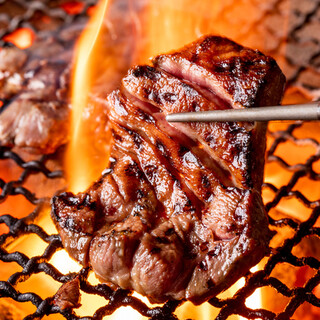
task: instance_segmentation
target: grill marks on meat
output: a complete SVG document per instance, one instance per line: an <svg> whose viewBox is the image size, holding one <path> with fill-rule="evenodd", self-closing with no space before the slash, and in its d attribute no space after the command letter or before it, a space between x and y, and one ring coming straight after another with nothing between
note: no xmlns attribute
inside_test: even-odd
<svg viewBox="0 0 320 320"><path fill-rule="evenodd" d="M86 191L77 195L66 193L56 196L53 200L52 216L60 233L65 247L72 256L84 265L90 265L101 280L116 288L133 289L148 296L152 302L161 302L171 299L187 299L198 304L226 289L262 258L267 251L269 238L268 224L260 194L263 174L265 143L265 125L256 123L209 123L170 124L164 119L167 113L174 112L246 107L280 103L285 77L272 59L252 50L244 48L225 38L210 36L205 37L174 53L157 57L154 61L154 66L139 66L131 69L123 79L121 87L107 97L107 111L113 138L110 166L103 176ZM269 92L266 97L258 92ZM274 81L280 85L275 88Z"/></svg>
<svg viewBox="0 0 320 320"><path fill-rule="evenodd" d="M283 88L283 74L278 72L278 67L275 61L271 57L267 57L258 51L246 48L226 38L216 37L208 37L195 46L191 43L180 50L169 54L157 56L153 61L154 65L173 75L190 81L210 90L235 108L261 106L261 101L265 105L272 105L270 100L274 99L273 94L279 88Z"/></svg>
<svg viewBox="0 0 320 320"><path fill-rule="evenodd" d="M239 187L249 187L260 188L262 181L263 162L252 163L252 157L251 150L263 155L265 145L260 143L261 139L265 133L266 125L262 123L255 124L231 123L191 123L189 124L175 124L176 127L186 135L200 144L211 157L213 161L220 162L221 169L229 173L233 178L233 183ZM187 112L189 106L189 111L195 111L200 110L204 111L218 109L222 108L220 103L217 108L217 104L206 99L188 83L148 66L142 66L130 72L123 80L123 84L130 93L138 98L159 108L166 114L174 112ZM172 99L166 99L169 95ZM280 99L279 94L276 98Z"/></svg>
<svg viewBox="0 0 320 320"><path fill-rule="evenodd" d="M174 189L183 187L187 196L186 199L191 199L200 210L201 204L195 199L199 198L203 201L207 193L212 193L213 185L219 183L213 172L212 168L216 168L213 163L208 163L208 168L205 167L197 156L197 153L193 154L192 149L196 151L197 147L192 141L174 129L171 129L170 136L164 129L164 121L159 114L154 116L143 111L143 117L138 117L141 110L138 106L131 103L120 91L116 91L109 96L109 105L118 105L110 110L110 120L125 127L124 131L117 133L123 140L128 131L139 135L139 143L137 143L135 137L131 137L132 142L132 146L125 146L126 150L135 149L141 163L145 174L156 190L160 189L169 194L168 197L172 203L172 193ZM158 192L158 198L161 202L165 201L161 192ZM145 153L147 158L139 157L140 153ZM164 204L168 211L172 205ZM206 159L205 156L198 152L198 155ZM126 110L126 112L116 112L120 110ZM180 179L180 176L185 176L185 179ZM204 183L205 177L207 177L207 183ZM146 116L150 121L145 121ZM168 190L172 184L172 190ZM148 144L150 150L146 149ZM180 193L178 197L183 197ZM159 181L159 175L162 179ZM192 190L191 195L189 190Z"/></svg>

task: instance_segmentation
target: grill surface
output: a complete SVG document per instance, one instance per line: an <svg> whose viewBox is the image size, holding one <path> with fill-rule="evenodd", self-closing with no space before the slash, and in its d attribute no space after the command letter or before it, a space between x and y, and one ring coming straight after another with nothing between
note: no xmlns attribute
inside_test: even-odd
<svg viewBox="0 0 320 320"><path fill-rule="evenodd" d="M9 0L0 0L0 45L3 46L8 44L1 38L6 35L20 28L31 28L36 34L56 29L61 26L70 24L74 22L78 19L82 19L86 17L87 9L96 4L97 0L68 1L64 0L35 0L31 1L17 0L7 1ZM82 9L78 14L68 14L66 10L63 9L63 4L71 3L72 2L84 3Z"/></svg>
<svg viewBox="0 0 320 320"><path fill-rule="evenodd" d="M289 183L279 186L269 183L264 184L264 190L268 189L272 194L272 200L266 204L267 211L270 212L270 227L280 234L287 228L291 230L289 237L285 237L280 245L271 245L272 249L263 270L248 274L244 286L232 297L225 299L214 298L208 302L220 310L216 319L227 319L229 315L237 314L250 319L258 318L267 319L289 319L303 303L307 302L316 308L320 308L320 299L312 292L320 282L320 263L319 258L294 255L294 248L304 239L310 236L320 237L320 229L317 223L320 213L320 201L308 200L308 195L301 190L296 190L295 186L299 184L299 180L306 178L319 182L320 176L313 168L320 159L320 143L311 138L297 138L295 134L305 126L311 125L297 122L289 125L285 130L270 132L269 137L273 142L268 151L268 165L275 163L279 165L279 176L282 171L290 175ZM32 214L21 219L17 219L10 215L0 216L0 223L6 224L10 229L9 233L1 235L0 240L1 245L0 258L3 262L14 262L22 266L22 271L12 274L8 280L0 282L0 293L2 297L9 297L18 302L30 301L36 306L37 310L25 319L35 319L49 314L60 313L67 319L81 319L71 310L60 311L58 307L52 304L52 297L42 298L34 292L19 292L16 288L18 283L26 281L33 275L39 273L45 273L56 281L62 283L69 281L75 277L74 273L63 275L48 262L57 250L61 250L62 246L59 236L55 234L49 235L40 226L33 222L48 203L47 199L39 199L23 186L27 175L39 173L43 174L49 179L58 179L61 175L61 171L50 171L46 166L49 157L42 157L38 159L25 162L15 153L7 149L1 148L0 153L1 162L5 159L11 159L15 164L23 169L20 179L16 181L5 182L1 180L2 193L1 198L3 202L9 197L19 194L38 206ZM112 291L106 284L92 285L87 281L91 270L83 269L80 273L80 287L83 292L99 295L105 299L106 305L97 310L93 317L89 316L82 319L101 319L104 315L111 314L120 306L130 306L138 311L143 315L152 319L177 319L173 312L184 302L178 301L169 302L160 307L151 308L137 298L132 296L131 292L122 290ZM287 306L279 314L267 309L251 310L245 306L245 299L253 293L256 288L264 288L268 286L274 288L281 296L288 297ZM290 287L282 280L272 275L278 267L285 264L294 267L309 267L316 272L300 287ZM28 257L20 252L7 252L7 245L26 235L36 235L48 244L42 255ZM275 220L273 213L284 199L298 199L311 213L302 223L285 215ZM310 146L316 151L308 157L304 164L299 163L292 165L288 164L286 159L277 156L277 150L289 141L297 147Z"/></svg>
<svg viewBox="0 0 320 320"><path fill-rule="evenodd" d="M320 314L320 297L316 287L320 284L320 253L307 248L319 246L320 232L319 218L320 214L320 199L314 195L311 189L305 187L308 183L319 189L320 171L320 146L319 137L311 137L319 124L298 122L283 124L272 124L268 134L268 148L266 170L270 175L263 188L266 201L266 208L270 218L270 227L275 233L270 246L270 255L265 259L261 270L247 274L244 285L233 295L227 298L213 298L209 302L217 311L216 319L221 320L233 315L240 315L249 319L289 319L294 315L300 319L299 312L313 314ZM5 280L1 275L0 288L0 301L23 303L30 302L34 305L33 311L24 319L38 319L48 315L60 313L65 319L101 319L106 315L112 314L121 306L130 306L144 316L151 319L177 319L175 312L184 301L171 301L161 306L151 307L132 295L130 291L120 290L114 291L104 284L92 285L89 280L91 270L83 269L78 273L63 274L54 267L50 260L58 251L63 250L59 235L51 234L42 227L40 221L44 212L49 208L49 198L37 194L27 182L34 177L41 176L44 181L60 181L63 174L59 167L51 165L60 155L43 156L27 158L8 148L0 148L0 167L5 167L9 161L12 168L20 173L17 179L0 179L0 201L3 205L18 195L34 206L34 211L24 212L23 218L16 218L16 212L11 212L0 217L0 228L6 226L10 229L0 236L0 250L1 270L10 269L13 264L20 267L19 271L14 271ZM53 303L53 295L41 296L31 287L26 290L20 289L20 284L27 283L30 277L43 273L59 285L78 277L81 291L90 295L98 295L105 301L93 315L79 316L76 310L69 309L61 310ZM70 23L85 14L69 15L57 6L63 1L0 1L1 19L1 30L0 37L20 27L30 26L37 32L43 32L42 28L34 23L35 17L48 16L59 25ZM319 1L313 1L308 10L299 9L299 1L296 5L295 13L298 22L293 25L288 43L299 44L299 35L309 28L320 10ZM307 78L303 76L307 69L306 65L301 66L288 55L285 62L293 71L289 77L290 84L300 84L310 91L316 89L317 82L303 83ZM265 305L263 309L254 310L247 307L244 301L257 289L261 289L262 293L272 293L280 303L280 306L264 299ZM15 244L30 237L40 238L46 244L43 253L31 256L15 249ZM309 40L317 45L318 51L308 58L309 70L316 70L319 56L319 43L314 39ZM297 156L303 154L308 150L308 157L290 157L290 152L282 150L295 150ZM85 5L84 11L97 1L83 1ZM295 213L291 215L293 206ZM278 5L274 10L280 10Z"/></svg>

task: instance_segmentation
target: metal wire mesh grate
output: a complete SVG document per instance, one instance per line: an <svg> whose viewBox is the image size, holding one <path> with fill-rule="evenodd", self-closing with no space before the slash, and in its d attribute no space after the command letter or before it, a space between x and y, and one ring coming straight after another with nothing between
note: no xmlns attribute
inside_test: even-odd
<svg viewBox="0 0 320 320"><path fill-rule="evenodd" d="M230 315L237 314L249 319L259 318L264 319L290 319L296 311L306 302L316 308L320 308L320 300L314 291L320 283L320 257L298 256L294 254L294 247L300 244L303 239L311 236L320 237L320 229L317 222L320 214L320 200L310 200L303 190L294 190L300 179L307 178L318 183L320 179L320 173L314 169L320 159L320 143L315 139L303 137L299 138L294 134L310 124L295 123L290 125L284 130L270 132L269 138L272 142L268 151L268 164L277 163L282 171L291 174L288 184L277 186L269 182L264 184L264 190L268 189L273 195L271 200L266 205L267 210L270 214L270 227L278 233L283 229L288 228L292 231L288 237L284 237L279 245L271 246L271 252L262 270L250 273L245 278L245 285L229 298L212 298L209 303L220 310L216 319L227 319ZM61 171L50 171L46 166L47 156L39 159L25 162L15 153L7 149L0 149L1 160L9 158L14 161L17 166L24 168L20 180L6 183L2 180L2 201L19 193L25 197L31 202L38 204L33 213L19 220L11 215L0 216L0 223L9 226L9 232L0 236L1 249L0 254L0 260L6 263L13 262L21 266L22 270L11 275L8 280L0 282L0 291L1 297L9 297L18 302L30 301L35 307L36 311L24 319L37 319L49 314L59 313L67 319L101 319L106 315L112 314L120 306L130 306L136 310L142 315L151 319L176 319L175 310L184 302L180 301L170 301L162 306L151 307L132 295L132 292L121 290L114 291L104 284L92 285L88 279L90 274L90 269L83 269L78 273L61 274L49 261L55 253L63 248L59 236L55 234L49 235L41 226L34 222L48 204L48 199L39 199L23 186L26 175L42 172L48 179L56 179L61 176ZM44 273L59 283L65 283L72 280L75 276L79 277L81 291L93 295L99 295L105 299L105 303L92 316L80 317L72 309L60 310L53 302L53 296L42 298L31 290L27 292L21 292L16 288L19 283L26 281L33 275L38 273ZM289 298L284 309L277 313L267 308L255 310L246 307L245 300L258 288L274 288L281 296ZM307 267L315 271L301 286L290 287L283 280L273 276L276 267L285 264L301 269ZM11 251L7 249L8 244L14 242L22 236L34 234L46 243L46 248L41 255L30 257L19 251ZM272 212L280 206L281 201L287 199L297 199L306 208L311 210L307 218L302 221L289 217L286 213L275 218ZM288 160L277 155L277 150L290 142L299 147L311 146L314 152L310 154L304 163L288 164Z"/></svg>

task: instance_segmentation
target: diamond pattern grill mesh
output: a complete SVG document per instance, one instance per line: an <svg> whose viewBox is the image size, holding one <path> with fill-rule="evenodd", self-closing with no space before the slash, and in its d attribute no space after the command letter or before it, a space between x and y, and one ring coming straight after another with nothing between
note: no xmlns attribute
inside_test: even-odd
<svg viewBox="0 0 320 320"><path fill-rule="evenodd" d="M38 0L32 1L14 0L12 1L0 0L0 38L20 28L29 28L35 31L36 34L50 30L54 30L63 25L67 25L85 17L88 8L96 4L97 0L68 1L64 0ZM78 2L83 4L83 5L77 14L69 14L63 9L65 5L72 2ZM0 44L2 46L6 43L1 39Z"/></svg>
<svg viewBox="0 0 320 320"><path fill-rule="evenodd" d="M45 189L48 182L58 186L63 185L63 175L58 161L59 155L39 156L21 155L8 148L0 148L0 186L1 190L0 201L0 232L0 311L10 319L39 319L51 314L55 320L58 313L62 319L100 319L115 312L120 306L130 306L143 316L150 319L182 319L193 318L192 314L180 317L178 311L185 303L181 301L171 301L161 306L151 306L134 296L130 291L120 290L114 291L105 284L96 284L91 278L92 272L88 269L82 269L77 272L63 272L53 265L54 256L63 250L60 237L43 223L44 216L48 214L50 197L55 190L49 188L45 193L35 187L40 176ZM233 319L231 315L239 315L249 319L301 319L307 314L309 319L318 319L320 312L320 243L320 226L319 222L320 208L320 147L319 124L314 122L306 123L297 122L293 123L274 123L269 126L266 172L266 180L263 189L263 194L270 219L270 228L275 231L270 247L270 253L261 264L260 270L247 274L243 285L227 296L213 298L209 302L213 310L212 319ZM69 15L58 6L64 1L16 1L0 1L1 29L0 37L20 27L31 26L36 32L41 32L33 22L35 17L43 15L51 17L58 25L72 22L83 14ZM69 308L62 310L54 303L54 294L59 286L76 278L79 278L81 294L101 298L101 304L89 314L80 314L77 309ZM319 17L320 2L312 1L308 10L299 10L298 3L294 14L300 19L295 23L288 42L294 44L299 42L298 36L313 25L315 17ZM289 78L292 84L300 83L306 89L315 90L317 86L316 81L311 85L300 78L307 69L306 65L301 66L288 56L285 62L294 70ZM38 287L28 284L34 278L42 274L54 283L54 290L45 284L47 290L38 294ZM261 309L252 309L246 306L245 299L257 290L263 293ZM29 204L20 216L5 204L18 198ZM309 59L310 70L316 73L318 67L317 62L320 52L318 40L313 38L309 41L317 44L318 48ZM29 237L43 244L33 255L28 254L30 248L26 248L20 243L30 246ZM10 169L18 172L18 177L13 178L5 172L9 162ZM85 5L83 12L96 1L83 1ZM18 311L26 306L26 311Z"/></svg>
<svg viewBox="0 0 320 320"><path fill-rule="evenodd" d="M320 308L320 301L314 290L320 282L320 257L295 255L295 247L299 246L304 239L309 239L310 244L315 241L314 245L318 245L320 233L320 229L317 222L320 214L320 201L309 199L303 190L295 190L300 180L306 178L318 183L320 179L319 165L320 155L320 143L311 138L297 137L295 133L301 134L308 126L317 125L311 123L303 124L298 122L289 125L283 130L269 132L270 147L268 151L268 160L267 169L275 162L280 168L276 175L288 174L290 178L287 184L266 182L264 186L264 192L268 191L272 194L271 199L266 205L267 210L270 214L270 227L281 235L285 229L291 229L278 246L277 240L271 242L271 252L262 270L251 273L246 276L245 285L232 296L227 298L214 298L209 301L211 305L219 309L216 319L227 319L229 315L237 314L250 319L258 318L267 319L289 319L299 307L304 308L312 312L313 308ZM105 315L111 314L120 306L125 306L129 305L146 317L153 319L176 319L174 312L183 302L179 301L170 302L160 307L150 307L132 295L129 291L121 290L113 291L106 284L91 285L88 279L91 270L83 269L79 272L80 286L82 291L91 295L98 295L105 298L105 305L98 309L93 317L80 317L76 315L76 311L66 310L62 311L52 303L52 296L42 298L37 294L29 291L23 292L16 289L17 285L21 282L27 281L33 274L44 273L59 283L64 283L74 278L76 273L62 274L49 262L55 252L63 248L58 235L54 234L49 235L40 225L35 222L48 205L48 199L39 199L24 187L25 175L40 173L51 179L58 179L61 175L61 170L51 171L46 166L49 157L42 157L38 159L25 162L15 153L7 149L0 149L0 156L2 160L9 158L18 166L22 168L23 172L19 180L7 182L2 181L2 201L19 193L31 202L37 204L36 209L29 215L21 219L14 218L13 214L0 216L0 222L8 226L10 231L0 236L1 249L0 254L0 260L5 263L14 262L21 266L22 270L11 275L8 280L0 282L0 293L2 297L9 297L18 302L29 301L36 306L36 311L25 319L34 319L49 314L60 313L67 319L101 319ZM279 295L289 298L285 302L285 307L282 311L277 313L267 308L253 311L245 306L245 299L253 293L257 288L274 288ZM29 257L22 252L8 250L9 245L20 237L35 235L43 240L46 244L45 250L40 255ZM290 142L297 148L309 146L314 150L304 163L288 164L287 160L277 155L277 150ZM293 276L299 274L299 270L309 269L314 271L310 277L300 286L292 287L282 279L272 275L283 265L287 265L283 272L291 272ZM281 200L296 199L306 209L311 210L302 222L285 214L281 214ZM288 266L297 271L288 270ZM303 303L308 301L308 307Z"/></svg>

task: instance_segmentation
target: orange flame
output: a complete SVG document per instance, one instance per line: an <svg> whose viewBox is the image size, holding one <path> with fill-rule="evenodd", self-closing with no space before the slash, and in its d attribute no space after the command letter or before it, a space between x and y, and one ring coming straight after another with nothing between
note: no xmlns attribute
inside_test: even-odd
<svg viewBox="0 0 320 320"><path fill-rule="evenodd" d="M91 6L87 9L87 13L89 16L93 16L97 8L96 6Z"/></svg>
<svg viewBox="0 0 320 320"><path fill-rule="evenodd" d="M35 38L35 34L34 31L29 28L20 28L2 38L4 41L12 43L16 46L21 49L25 49L31 46L32 45Z"/></svg>
<svg viewBox="0 0 320 320"><path fill-rule="evenodd" d="M98 50L97 40L104 17L106 11L108 6L108 2L101 2L99 8L95 12L88 26L82 35L78 44L75 62L75 67L73 76L72 99L72 104L73 108L72 113L71 141L67 153L67 173L71 191L78 192L85 189L96 177L95 173L97 169L92 166L92 160L94 164L94 150L90 147L92 146L88 136L88 130L84 115L88 102L89 92L92 85L93 77L93 70L97 67L95 58ZM96 163L94 166L99 167Z"/></svg>

